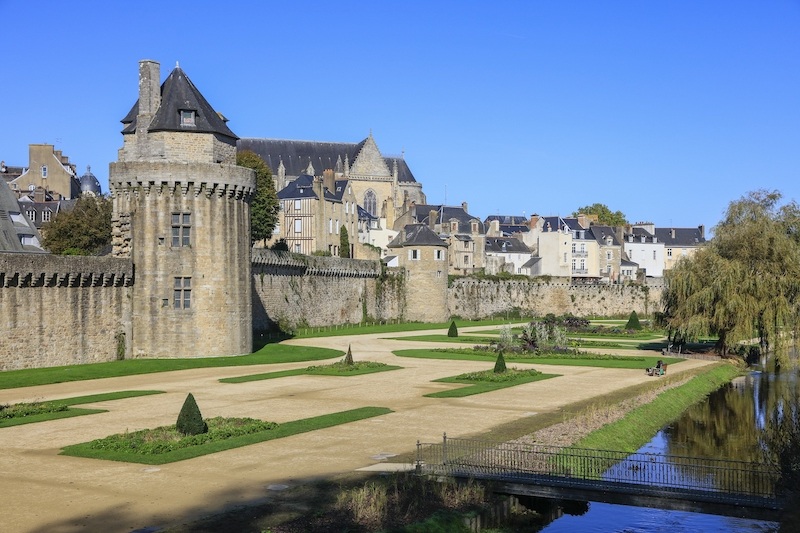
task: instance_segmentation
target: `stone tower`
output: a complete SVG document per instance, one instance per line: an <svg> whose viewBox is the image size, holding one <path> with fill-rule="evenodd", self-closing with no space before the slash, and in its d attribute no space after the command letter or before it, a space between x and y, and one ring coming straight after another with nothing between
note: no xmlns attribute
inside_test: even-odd
<svg viewBox="0 0 800 533"><path fill-rule="evenodd" d="M124 143L118 154L118 161L110 164L109 185L113 201L113 222L114 256L132 258L135 274L130 331L126 332L128 357L184 357L243 354L252 351L252 316L250 234L250 199L255 187L255 177L252 170L236 166L236 136L228 127L224 118L213 109L178 66L160 86L160 67L157 62L145 60L139 64L139 99L122 122Z"/></svg>

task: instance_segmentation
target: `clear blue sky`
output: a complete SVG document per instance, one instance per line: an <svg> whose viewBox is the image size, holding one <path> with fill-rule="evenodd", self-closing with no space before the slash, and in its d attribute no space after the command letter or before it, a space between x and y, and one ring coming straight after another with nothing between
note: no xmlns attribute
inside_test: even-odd
<svg viewBox="0 0 800 533"><path fill-rule="evenodd" d="M0 158L10 165L27 166L29 143L52 143L70 157L82 174L89 164L107 192L108 167L122 143L120 121L137 99L138 60L147 58L162 63L162 81L177 62L238 136L359 143L371 130L384 155L403 153L431 203L469 203L469 212L484 219L489 214L568 215L578 207L598 202L625 213L630 221L648 220L661 227L715 226L729 202L756 188L779 189L786 199L800 199L800 0L744 1L405 1L137 2L31 2L0 0L3 45L0 91Z"/></svg>

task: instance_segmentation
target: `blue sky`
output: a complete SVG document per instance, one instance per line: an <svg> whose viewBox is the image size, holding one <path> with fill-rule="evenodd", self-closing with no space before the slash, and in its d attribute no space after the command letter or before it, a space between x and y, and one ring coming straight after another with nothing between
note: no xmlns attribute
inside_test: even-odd
<svg viewBox="0 0 800 533"><path fill-rule="evenodd" d="M108 165L122 144L120 120L137 99L138 60L151 59L162 63L162 81L177 62L238 136L359 143L371 130L383 154L403 154L431 203L468 204L470 213L483 218L491 214L568 215L576 208L598 202L625 213L630 221L651 221L661 227L715 226L730 202L757 188L778 189L788 201L800 197L800 1L486 1L192 2L29 2L0 0L0 17L3 22L2 82L0 86L0 158L10 165L27 166L29 143L51 143L68 155L82 174L89 164L107 192Z"/></svg>

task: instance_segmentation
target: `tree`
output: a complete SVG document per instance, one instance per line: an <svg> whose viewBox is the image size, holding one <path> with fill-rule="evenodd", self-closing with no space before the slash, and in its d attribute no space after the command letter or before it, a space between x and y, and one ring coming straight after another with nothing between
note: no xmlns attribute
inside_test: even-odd
<svg viewBox="0 0 800 533"><path fill-rule="evenodd" d="M595 203L590 206L582 207L572 213L572 217L577 217L579 214L592 215L596 216L598 224L610 226L623 226L628 223L624 214L620 211L612 212L605 204Z"/></svg>
<svg viewBox="0 0 800 533"><path fill-rule="evenodd" d="M53 219L42 227L43 241L43 246L53 254L68 255L98 255L111 244L112 233L111 228L112 203L109 198L101 196L94 197L84 196L77 200L72 210L59 212Z"/></svg>
<svg viewBox="0 0 800 533"><path fill-rule="evenodd" d="M762 353L773 347L781 359L788 340L800 327L800 235L798 231L798 206L794 201L779 208L781 194L776 191L758 190L730 203L724 218L714 229L714 238L692 256L679 262L676 267L665 274L667 289L663 292L664 317L672 338L691 339L708 334L718 336L717 351L723 354L740 342L755 338L759 340Z"/></svg>
<svg viewBox="0 0 800 533"><path fill-rule="evenodd" d="M351 346L349 344L348 346L348 350L342 362L345 365L349 366L353 366L354 362L351 350Z"/></svg>
<svg viewBox="0 0 800 533"><path fill-rule="evenodd" d="M346 227L342 224L340 231L340 239L339 256L343 258L350 258L350 250L349 235Z"/></svg>
<svg viewBox="0 0 800 533"><path fill-rule="evenodd" d="M626 330L641 330L642 328L637 314L635 310L631 312L631 313L625 327Z"/></svg>
<svg viewBox="0 0 800 533"><path fill-rule="evenodd" d="M270 168L258 154L249 150L237 151L236 161L237 165L253 169L256 174L256 190L251 202L251 243L265 241L270 238L278 221L279 204Z"/></svg>
<svg viewBox="0 0 800 533"><path fill-rule="evenodd" d="M193 395L190 392L186 398L178 417L176 424L177 431L184 435L196 435L208 432L208 427L201 414Z"/></svg>
<svg viewBox="0 0 800 533"><path fill-rule="evenodd" d="M452 320L448 330L447 336L453 338L458 337L458 331L457 326L454 320Z"/></svg>
<svg viewBox="0 0 800 533"><path fill-rule="evenodd" d="M505 373L507 370L505 359L502 350L498 354L493 371L495 373Z"/></svg>

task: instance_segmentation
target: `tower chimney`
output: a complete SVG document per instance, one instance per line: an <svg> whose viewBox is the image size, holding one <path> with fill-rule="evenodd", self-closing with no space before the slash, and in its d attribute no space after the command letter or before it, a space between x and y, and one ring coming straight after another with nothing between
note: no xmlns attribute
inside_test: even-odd
<svg viewBox="0 0 800 533"><path fill-rule="evenodd" d="M137 121L137 128L148 128L153 116L159 108L161 103L160 82L160 63L150 60L142 60L139 64L139 105Z"/></svg>

